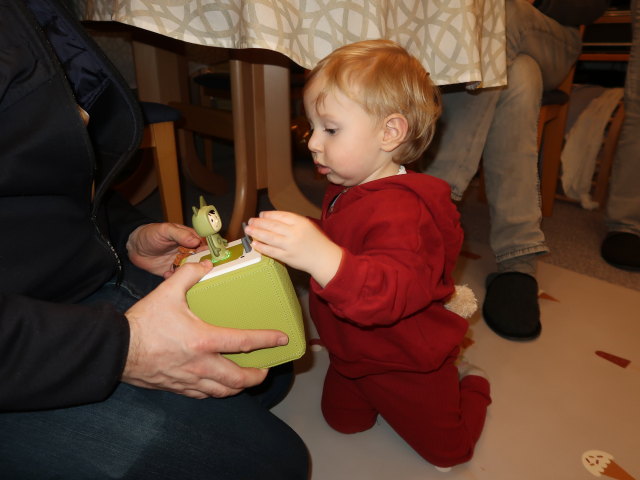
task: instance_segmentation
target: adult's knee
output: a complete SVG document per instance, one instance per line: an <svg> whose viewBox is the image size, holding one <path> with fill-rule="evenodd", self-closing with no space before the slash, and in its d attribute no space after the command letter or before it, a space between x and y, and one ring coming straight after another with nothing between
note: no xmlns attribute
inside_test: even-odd
<svg viewBox="0 0 640 480"><path fill-rule="evenodd" d="M148 391L143 393L149 401L148 408L162 412L161 423L148 426L143 447L138 453L125 478L145 478L151 465L156 479L171 479L186 476L193 479L210 478L211 472L216 472L216 478L234 480L241 478L259 478L267 480L304 480L308 479L309 461L308 451L301 438L285 423L259 404L258 400L246 394L220 399L195 400L163 392Z"/></svg>
<svg viewBox="0 0 640 480"><path fill-rule="evenodd" d="M538 110L543 91L543 84L541 71L539 66L533 58L524 54L517 56L511 65L508 70L508 85L505 94L512 97L517 97L523 105L528 105Z"/></svg>
<svg viewBox="0 0 640 480"><path fill-rule="evenodd" d="M257 476L249 476L243 478L258 478L266 480L307 480L310 475L310 458L308 450L302 439L291 429L285 434L282 433L273 438L273 445L277 445L278 455L269 459L265 464L269 465L266 470L261 467ZM251 455L248 453L247 458Z"/></svg>

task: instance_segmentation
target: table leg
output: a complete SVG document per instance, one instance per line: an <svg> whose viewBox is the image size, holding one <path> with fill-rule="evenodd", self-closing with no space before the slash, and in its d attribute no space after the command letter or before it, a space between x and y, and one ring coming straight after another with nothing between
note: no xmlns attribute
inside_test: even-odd
<svg viewBox="0 0 640 480"><path fill-rule="evenodd" d="M227 232L228 238L236 238L242 235L241 223L256 214L257 202L257 191L266 188L269 199L276 209L291 211L304 215L318 218L321 210L304 196L298 187L293 176L292 163L290 123L290 74L288 68L283 66L250 62L236 59L231 62L232 101L236 171L236 190L232 217Z"/></svg>
<svg viewBox="0 0 640 480"><path fill-rule="evenodd" d="M258 189L267 189L268 197L275 208L318 218L321 211L299 189L293 176L290 125L290 71L285 65L264 64L252 57L251 61L239 59L231 59L232 102L236 177L236 188L233 211L226 234L229 239L235 239L242 235L241 223L256 214ZM166 103L184 101L189 98L186 71L186 58L178 54L139 42L134 42L136 71L141 99Z"/></svg>
<svg viewBox="0 0 640 480"><path fill-rule="evenodd" d="M255 129L257 110L254 97L260 92L256 92L253 71L254 65L238 60L230 60L231 85L236 179L234 202L232 214L226 233L227 239L235 239L242 236L242 230L241 223L256 214L258 189L263 187L264 178L258 174L256 157L257 153L257 138L261 133L260 129Z"/></svg>
<svg viewBox="0 0 640 480"><path fill-rule="evenodd" d="M318 218L321 210L307 198L300 190L294 179L292 165L291 133L290 128L291 117L290 108L290 69L277 65L260 65L263 71L262 79L264 92L269 93L264 96L264 111L268 116L263 124L264 129L267 175L267 188L270 201L277 209L292 211L299 214Z"/></svg>

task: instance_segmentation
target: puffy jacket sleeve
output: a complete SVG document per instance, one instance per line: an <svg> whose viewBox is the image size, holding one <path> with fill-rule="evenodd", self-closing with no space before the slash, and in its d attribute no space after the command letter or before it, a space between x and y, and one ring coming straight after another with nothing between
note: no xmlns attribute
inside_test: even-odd
<svg viewBox="0 0 640 480"><path fill-rule="evenodd" d="M96 166L91 138L79 117L69 75L61 68L66 65L73 73L87 70L55 57L46 33L65 39L71 53L67 59L84 59L83 45L90 49L76 22L53 2L29 2L0 0L0 226L0 404L0 411L19 411L63 407L104 400L118 384L128 354L129 330L127 319L110 306L82 306L74 303L92 293L115 273L116 261L106 240L122 255L127 237L132 230L148 220L114 196L96 203L95 216L91 204L91 184ZM91 122L97 132L95 136L101 152L113 159L106 169L116 171L115 165L126 161L127 155L137 147L140 127L129 101L128 87L113 76L109 88L97 88ZM111 71L103 61L96 71L105 73Z"/></svg>
<svg viewBox="0 0 640 480"><path fill-rule="evenodd" d="M127 357L129 341L129 328L126 318L109 305L91 307L79 305L55 304L11 294L0 294L0 376L2 383L0 390L0 411L21 411L62 407L95 402L105 399L118 384Z"/></svg>

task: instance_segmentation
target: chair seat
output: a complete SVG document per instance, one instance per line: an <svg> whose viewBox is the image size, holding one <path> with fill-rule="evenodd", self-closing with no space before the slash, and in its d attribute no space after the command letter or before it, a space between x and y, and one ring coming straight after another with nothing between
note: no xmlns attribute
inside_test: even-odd
<svg viewBox="0 0 640 480"><path fill-rule="evenodd" d="M142 101L139 102L142 112L145 125L166 122L176 122L181 119L181 114L179 110L164 104L153 102L146 102Z"/></svg>

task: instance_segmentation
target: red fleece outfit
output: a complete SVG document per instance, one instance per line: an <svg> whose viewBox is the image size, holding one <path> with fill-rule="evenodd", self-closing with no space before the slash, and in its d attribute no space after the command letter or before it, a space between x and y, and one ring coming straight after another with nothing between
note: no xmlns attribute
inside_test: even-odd
<svg viewBox="0 0 640 480"><path fill-rule="evenodd" d="M459 381L455 360L468 325L466 320L446 309L444 303L455 289L452 274L463 240L458 213L450 198L449 185L435 177L409 172L345 189L331 184L325 195L320 226L330 239L342 247L343 257L338 272L323 289L312 279L310 299L311 314L320 336L330 355L330 365L325 381L322 402L323 415L333 428L344 433L353 433L371 428L379 414L421 455L431 463L444 467L461 463L470 459L483 426L487 407L491 401L487 379L470 375Z"/></svg>

